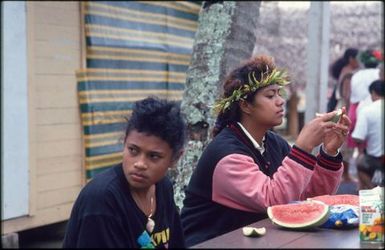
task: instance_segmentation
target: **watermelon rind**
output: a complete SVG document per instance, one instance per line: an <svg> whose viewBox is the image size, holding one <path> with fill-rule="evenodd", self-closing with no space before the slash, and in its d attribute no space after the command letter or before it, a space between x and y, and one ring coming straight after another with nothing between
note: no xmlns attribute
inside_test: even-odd
<svg viewBox="0 0 385 250"><path fill-rule="evenodd" d="M323 224L328 220L330 212L330 207L326 204L320 201L312 200L311 201L307 200L309 201L304 201L297 204L301 204L303 205L307 203L311 204L313 202L322 205L323 209L320 213L318 217L305 223L290 223L280 220L275 217L274 218L273 209L274 206L268 207L267 212L268 216L273 223L274 224L284 228L295 229L308 229L312 228L317 227ZM296 204L288 204L289 205L295 206Z"/></svg>
<svg viewBox="0 0 385 250"><path fill-rule="evenodd" d="M245 227L243 227L242 230L244 236L253 237L257 237L262 236L266 234L266 228L264 227L259 228L247 226Z"/></svg>

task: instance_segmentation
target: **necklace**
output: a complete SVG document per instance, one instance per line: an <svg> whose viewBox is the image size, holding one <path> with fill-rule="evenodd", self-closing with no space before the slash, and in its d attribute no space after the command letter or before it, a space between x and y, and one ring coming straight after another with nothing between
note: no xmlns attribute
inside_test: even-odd
<svg viewBox="0 0 385 250"><path fill-rule="evenodd" d="M147 209L148 207L144 205L141 199L137 197L136 193L132 193L132 196L134 200L139 206L139 208L143 211L146 216L147 216L146 231L150 234L153 232L155 226L155 222L151 217L153 216L154 208L154 198L152 195L150 198L150 213L147 215L148 210Z"/></svg>
<svg viewBox="0 0 385 250"><path fill-rule="evenodd" d="M153 231L155 226L155 222L154 221L151 217L153 212L153 197L151 197L150 208L150 214L148 216L147 225L146 223L146 228L147 232L151 234Z"/></svg>

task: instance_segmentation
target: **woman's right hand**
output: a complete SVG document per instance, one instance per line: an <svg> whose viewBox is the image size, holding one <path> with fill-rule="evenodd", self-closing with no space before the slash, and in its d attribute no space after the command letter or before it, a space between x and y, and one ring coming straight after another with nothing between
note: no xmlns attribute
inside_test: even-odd
<svg viewBox="0 0 385 250"><path fill-rule="evenodd" d="M309 153L311 153L314 148L322 143L324 138L325 133L326 133L333 129L337 125L331 120L338 111L331 111L333 112L326 113L313 119L306 124L304 126L300 132L295 143L296 146Z"/></svg>

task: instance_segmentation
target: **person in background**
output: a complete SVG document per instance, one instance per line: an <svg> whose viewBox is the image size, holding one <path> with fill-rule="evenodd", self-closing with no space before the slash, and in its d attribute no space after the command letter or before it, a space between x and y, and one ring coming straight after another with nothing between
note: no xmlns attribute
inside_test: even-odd
<svg viewBox="0 0 385 250"><path fill-rule="evenodd" d="M329 112L335 109L343 107L347 107L347 113L350 102L350 98L351 80L352 76L359 68L359 63L356 57L357 57L359 51L355 48L348 48L342 57L335 61L331 68L332 77L337 80L336 90L336 98L337 102L336 106L332 110L329 106ZM349 171L350 165L350 159L352 156L352 150L348 149L344 143L341 148L341 152L343 156L344 171L343 174L343 181L352 181L353 179L350 175Z"/></svg>
<svg viewBox="0 0 385 250"><path fill-rule="evenodd" d="M338 101L337 105L332 110L346 106L348 109L350 101L350 83L352 75L358 70L360 66L357 57L359 51L355 48L347 48L343 56L334 62L331 68L331 72L333 77L337 82L336 89L336 98Z"/></svg>
<svg viewBox="0 0 385 250"><path fill-rule="evenodd" d="M379 79L384 81L385 80L384 67L384 61L382 61L379 66Z"/></svg>
<svg viewBox="0 0 385 250"><path fill-rule="evenodd" d="M344 156L347 160L350 159L356 163L353 165L358 165L360 162L355 158L353 156L354 151L358 146L355 140L353 140L351 136L355 126L358 112L361 107L366 105L372 102L369 92L367 90L370 84L375 80L379 79L380 69L377 67L382 59L382 55L380 51L376 50L366 50L359 53L358 57L361 63L365 68L359 70L353 74L351 81L351 86L350 105L347 113L351 121L351 125L350 132L345 143L343 147ZM365 147L365 143L361 143L359 148L357 149L362 151Z"/></svg>
<svg viewBox="0 0 385 250"><path fill-rule="evenodd" d="M230 73L223 85L224 94L214 107L218 114L216 125L213 132L214 136L202 154L186 188L181 215L183 229L188 247L267 217L267 207L279 204L284 204L314 196L335 193L339 185L342 173L342 157L338 150L345 139L351 122L344 113L337 124L331 121L337 111L326 113L305 124L292 147L279 135L270 129L281 124L284 116L284 107L285 101L282 95L283 87L289 82L285 72L278 70L270 56L255 56ZM311 153L321 144L317 156Z"/></svg>
<svg viewBox="0 0 385 250"><path fill-rule="evenodd" d="M132 114L127 123L124 142L123 161L116 166L108 169L94 177L81 191L73 207L67 227L63 244L63 248L181 248L185 246L180 217L173 198L172 184L165 175L167 170L175 165L183 151L186 135L186 126L179 107L177 103L150 97L134 103Z"/></svg>
<svg viewBox="0 0 385 250"><path fill-rule="evenodd" d="M376 68L371 72L374 72L374 75L370 78L374 80L372 81L379 79L383 79L384 75L383 61L381 61L382 59L382 55L380 51L373 51L372 53L373 57L370 57L370 60L364 58L363 61L364 62L372 60L373 61L377 61L377 65ZM372 99L370 94L366 93L366 94L359 93L363 96L360 99L360 100L356 109L356 116L357 116L360 109L364 106L368 104L372 103ZM375 76L375 72L378 72L378 76L376 78ZM371 82L367 85L369 86L369 85Z"/></svg>
<svg viewBox="0 0 385 250"><path fill-rule="evenodd" d="M359 146L359 155L357 160L360 164L357 165L357 171L359 179L359 189L370 189L377 185L383 186L384 164L384 143L383 145L384 132L383 121L384 123L383 113L385 89L385 84L384 80L377 80L372 82L368 89L373 102L367 105L358 113L356 125L352 134L352 138L356 141ZM374 175L377 170L378 176L377 180L373 180ZM366 140L366 148L361 146Z"/></svg>

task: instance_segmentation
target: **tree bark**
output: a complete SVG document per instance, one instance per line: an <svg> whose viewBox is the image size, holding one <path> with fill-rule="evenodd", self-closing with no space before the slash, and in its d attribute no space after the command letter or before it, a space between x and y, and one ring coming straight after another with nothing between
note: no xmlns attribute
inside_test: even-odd
<svg viewBox="0 0 385 250"><path fill-rule="evenodd" d="M297 106L299 101L299 98L296 92L293 92L290 97L290 98L288 102L288 133L291 138L295 138L298 136L299 130L299 119L297 110Z"/></svg>
<svg viewBox="0 0 385 250"><path fill-rule="evenodd" d="M256 37L256 26L259 15L260 2L211 1L203 2L198 22L198 26L193 47L192 59L187 74L185 90L181 105L182 111L185 115L189 130L189 137L184 153L175 170L169 172L169 175L174 182L175 200L178 207L182 208L184 196L184 191L200 156L211 137L211 131L216 119L213 114L211 108L217 98L221 93L222 82L228 73L242 61L251 57L255 45Z"/></svg>

